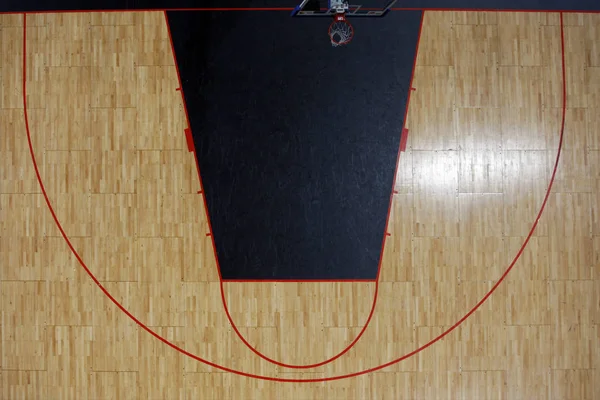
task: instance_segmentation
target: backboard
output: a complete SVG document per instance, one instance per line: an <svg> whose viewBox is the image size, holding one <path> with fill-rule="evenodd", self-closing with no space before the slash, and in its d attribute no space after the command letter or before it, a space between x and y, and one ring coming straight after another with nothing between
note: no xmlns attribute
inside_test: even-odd
<svg viewBox="0 0 600 400"><path fill-rule="evenodd" d="M344 13L346 17L383 17L393 6L398 0L362 0L360 4L351 4L347 1L343 0L303 0L292 12L292 16L299 17L334 16L335 14Z"/></svg>
<svg viewBox="0 0 600 400"><path fill-rule="evenodd" d="M354 35L354 29L346 17L382 17L386 15L397 0L363 0L363 3L367 3L367 8L361 4L351 5L348 0L302 0L301 4L295 7L291 15L294 17L303 17L326 16L332 17L333 21L329 27L328 32L332 45L336 47L350 43Z"/></svg>

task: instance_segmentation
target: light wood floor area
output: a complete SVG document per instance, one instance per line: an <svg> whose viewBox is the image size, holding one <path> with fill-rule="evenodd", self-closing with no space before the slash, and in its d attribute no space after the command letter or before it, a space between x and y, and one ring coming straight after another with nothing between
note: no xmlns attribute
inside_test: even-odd
<svg viewBox="0 0 600 400"><path fill-rule="evenodd" d="M508 268L529 233L546 193L558 150L563 112L560 15L556 13L425 12L408 117L409 145L401 157L375 312L366 332L354 347L336 361L316 368L299 370L276 366L256 356L236 335L224 313L218 277L193 155L187 151L184 133L187 124L164 14L160 12L28 14L26 20L26 91L29 131L40 176L57 217L76 252L105 289L142 323L180 348L214 363L243 372L281 378L313 379L353 373L399 358L440 335L473 308ZM30 155L23 103L24 15L0 15L0 289L1 328L0 399L309 399L600 399L600 14L564 14L567 103L564 139L557 175L545 210L525 250L506 279L478 311L440 341L412 357L377 372L332 382L288 383L258 380L215 369L171 348L137 325L102 292L75 258L46 205ZM356 337L368 317L375 291L375 283L226 283L224 290L232 318L247 341L271 359L292 364L318 363L338 354Z"/></svg>

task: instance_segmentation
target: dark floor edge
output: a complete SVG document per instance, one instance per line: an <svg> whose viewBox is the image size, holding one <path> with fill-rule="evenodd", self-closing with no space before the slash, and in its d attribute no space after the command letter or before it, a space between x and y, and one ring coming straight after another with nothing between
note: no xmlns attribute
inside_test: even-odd
<svg viewBox="0 0 600 400"><path fill-rule="evenodd" d="M0 15L23 14L23 13L32 14L61 13L86 13L135 12L166 12L189 11L209 12L212 11L228 11L232 12L241 11L251 12L254 11L284 11L288 12L293 10L292 6L283 8L169 8L127 9L61 9L46 10L26 9L0 11ZM509 9L487 8L394 8L389 11L416 11L463 12L518 12L529 13L533 12L540 13L560 13L567 14L572 13L595 14L600 13L600 9Z"/></svg>

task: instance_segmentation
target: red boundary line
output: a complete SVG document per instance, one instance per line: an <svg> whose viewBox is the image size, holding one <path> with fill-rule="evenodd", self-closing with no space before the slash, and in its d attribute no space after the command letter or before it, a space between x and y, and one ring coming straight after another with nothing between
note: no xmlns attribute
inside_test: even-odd
<svg viewBox="0 0 600 400"><path fill-rule="evenodd" d="M157 12L180 11L275 11L293 11L295 7L268 7L262 8L226 7L222 8L217 7L213 8L157 8L135 9L116 9L94 10L73 9L71 10L53 10L25 11L26 14L68 13L97 13L102 12L106 13L115 12ZM600 10L565 10L535 9L515 9L459 8L391 8L390 11L435 11L458 12L462 11L469 12L511 12L534 13L558 13L562 14L577 13L591 14L600 13ZM1 11L0 15L5 14L24 14L24 11Z"/></svg>
<svg viewBox="0 0 600 400"><path fill-rule="evenodd" d="M191 130L188 126L188 128L184 129L185 136L188 149L189 152L193 152L195 155L195 147L192 135L191 134Z"/></svg>
<svg viewBox="0 0 600 400"><path fill-rule="evenodd" d="M357 336L342 351L331 357L318 363L300 365L284 363L269 357L262 353L249 343L239 330L229 311L226 299L224 287L225 280L222 278L219 261L217 254L215 240L210 221L208 210L206 197L203 195L206 217L208 224L209 232L206 236L210 236L216 263L217 272L219 277L222 305L231 326L238 337L244 344L247 347L259 357L273 364L283 367L297 369L305 369L314 368L325 365L334 361L342 356L355 346L366 331L374 314L377 302L379 285L379 280L385 245L389 233L387 233L394 193L394 189L397 175L396 173L399 163L399 158L402 150L399 146L397 157L389 203L384 233L377 272L377 276L375 280L369 280L366 282L375 282L375 286L371 308L366 321ZM417 57L424 17L424 13L422 13L419 25L419 29L409 87L412 87ZM181 93L188 126L190 127L189 117L185 100L184 92L179 69L176 67L179 84L178 89ZM176 66L177 62L168 17L165 10L164 15L172 50L172 55ZM412 89L408 93L403 122L405 122L407 117ZM279 282L317 282L322 280L284 280ZM344 282L364 282L364 280L348 280ZM329 280L329 282L341 282L344 280ZM198 176L202 186L201 175L199 171ZM239 282L250 282L246 280L239 280ZM191 132L189 128L185 133Z"/></svg>
<svg viewBox="0 0 600 400"><path fill-rule="evenodd" d="M307 279L301 279L297 280L291 279L267 279L263 280L259 279L222 279L222 283L334 283L342 282L351 283L371 283L376 282L376 279L313 279L315 280Z"/></svg>
<svg viewBox="0 0 600 400"><path fill-rule="evenodd" d="M403 152L406 150L407 143L409 130L406 128L405 127L402 131L401 138L400 147L400 151Z"/></svg>
<svg viewBox="0 0 600 400"><path fill-rule="evenodd" d="M535 13L558 13L562 14L569 13L600 13L600 10L558 10L540 9L542 10L534 9L506 9L468 8L391 8L390 11L432 11L461 12L512 12Z"/></svg>
<svg viewBox="0 0 600 400"><path fill-rule="evenodd" d="M400 362L426 349L446 336L454 330L475 312L493 293L504 280L522 254L532 235L546 206L555 178L563 144L566 110L566 76L563 14L560 12L562 71L563 100L562 111L562 119L560 131L560 138L553 172L543 201L536 218L527 237L511 263L499 279L490 290L471 310L455 323L439 335L433 339L409 353L405 355L378 366L348 374L334 376L323 378L301 379L279 378L248 373L223 366L201 358L181 348L158 334L139 320L114 298L89 269L73 246L58 219L47 194L40 174L32 144L27 110L26 73L27 58L26 45L26 14L23 14L23 68L22 75L23 89L22 93L24 109L24 117L29 149L36 175L46 203L53 218L68 246L80 264L94 282L115 305L144 330L168 346L193 359L220 370L251 378L270 381L298 383L321 382L339 380L363 375L380 370Z"/></svg>
<svg viewBox="0 0 600 400"><path fill-rule="evenodd" d="M184 129L184 133L186 138L186 142L188 147L188 151L193 153L196 170L198 175L198 179L200 186L200 188L197 193L203 193L202 179L201 181L199 166L197 159L195 147L192 134L191 133L191 126L188 114L186 109L185 113L187 128ZM181 82L179 69L176 61L174 57L174 62L178 78L179 86L176 90L180 93L184 107L185 105L185 100ZM167 22L167 26L170 43L173 54L174 54L173 48L173 43L169 27L168 20ZM164 14L166 19L166 11Z"/></svg>

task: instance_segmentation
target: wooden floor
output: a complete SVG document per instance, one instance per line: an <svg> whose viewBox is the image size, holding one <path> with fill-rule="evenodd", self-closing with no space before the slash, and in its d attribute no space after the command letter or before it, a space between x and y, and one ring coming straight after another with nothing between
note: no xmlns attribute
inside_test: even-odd
<svg viewBox="0 0 600 400"><path fill-rule="evenodd" d="M273 377L308 379L350 374L397 359L440 335L468 312L502 276L527 237L546 193L559 147L563 109L560 14L554 13L425 12L408 117L408 148L401 156L374 317L358 343L339 359L321 367L297 370L274 365L258 357L239 340L223 311L219 282L193 155L187 151L184 129L188 126L163 12L117 13L28 14L26 18L26 110L33 152L49 200L75 251L107 291L144 325L182 349L230 369ZM600 14L564 14L567 103L564 139L557 175L545 210L519 261L491 297L455 330L425 350L390 367L366 375L323 383L282 383L243 377L210 367L169 347L136 324L101 291L74 256L46 205L29 150L23 99L23 15L0 15L0 219L1 399L524 399L600 399L600 91ZM226 283L223 291L233 319L244 338L266 356L291 365L317 363L337 355L357 336L368 317L376 287L375 283Z"/></svg>

